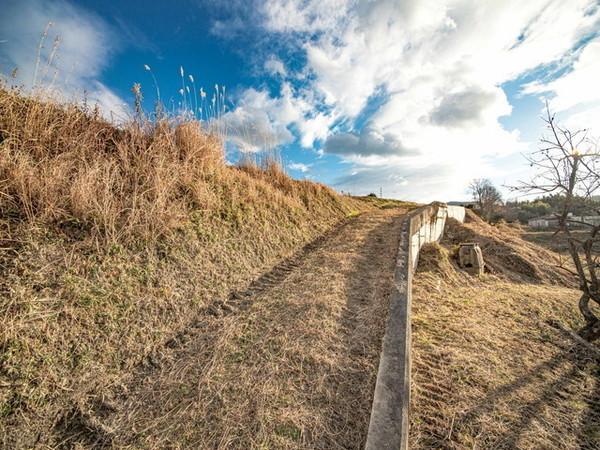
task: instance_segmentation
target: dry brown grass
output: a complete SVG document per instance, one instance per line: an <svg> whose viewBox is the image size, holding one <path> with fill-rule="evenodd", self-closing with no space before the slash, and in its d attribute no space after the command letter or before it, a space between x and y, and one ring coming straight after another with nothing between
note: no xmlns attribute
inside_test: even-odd
<svg viewBox="0 0 600 450"><path fill-rule="evenodd" d="M450 221L448 236L441 243L423 248L414 282L413 311L413 393L411 417L411 448L486 449L600 449L600 369L592 356L549 323L555 319L574 329L582 325L577 309L578 291L553 265L557 257L546 250L521 240L516 233L499 226L493 227L471 218L465 225ZM459 269L453 256L454 245L462 238L482 244L484 260L493 264L492 270L480 277L471 276Z"/></svg>
<svg viewBox="0 0 600 450"><path fill-rule="evenodd" d="M0 131L2 146L0 157L0 208L4 213L23 217L31 222L56 223L68 222L103 237L119 242L133 238L141 238L146 242L156 239L181 226L191 208L208 209L215 206L215 195L210 186L211 177L220 176L227 177L220 143L218 139L202 131L197 122L178 123L167 120L154 124L130 125L122 129L117 129L93 113L86 113L74 106L60 107L51 102L42 102L21 96L15 91L0 91Z"/></svg>
<svg viewBox="0 0 600 450"><path fill-rule="evenodd" d="M467 209L466 223L461 225L453 219L449 219L449 226L445 235L445 242L454 246L462 242L477 242L485 255L486 265L486 272L503 279L518 282L556 284L566 286L573 286L575 279L568 271L560 267L565 261L556 253L522 239L520 230L506 224L490 225L484 221L471 211Z"/></svg>
<svg viewBox="0 0 600 450"><path fill-rule="evenodd" d="M149 364L181 330L189 329L216 299L223 298L233 289L241 289L259 274L349 216L373 206L364 202L338 195L323 185L290 179L274 166L264 170L225 166L220 142L193 123L164 122L139 128L133 125L116 129L93 113L26 98L0 89L0 447L28 448L36 444L55 446L72 435L92 436L93 422L85 421L89 410L102 408L105 393L122 385L134 368Z"/></svg>
<svg viewBox="0 0 600 450"><path fill-rule="evenodd" d="M141 448L280 449L359 449L364 447L396 256L402 210L387 210L363 215L337 229L308 251L281 265L246 292L239 293L204 316L186 336L157 358L154 370L143 368L124 390L110 399L114 412L103 416L95 409L92 413L113 445Z"/></svg>

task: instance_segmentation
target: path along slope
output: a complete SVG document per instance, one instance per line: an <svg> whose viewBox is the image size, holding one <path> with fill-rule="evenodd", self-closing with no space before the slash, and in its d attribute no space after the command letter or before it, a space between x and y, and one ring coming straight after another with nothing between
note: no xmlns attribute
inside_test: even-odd
<svg viewBox="0 0 600 450"><path fill-rule="evenodd" d="M161 447L242 449L259 448L360 448L364 447L396 258L403 209L386 209L367 213L346 223L264 276L245 291L232 294L228 301L213 304L195 325L156 360L153 368L140 368L104 418L97 418L98 438L115 445L154 448Z"/></svg>

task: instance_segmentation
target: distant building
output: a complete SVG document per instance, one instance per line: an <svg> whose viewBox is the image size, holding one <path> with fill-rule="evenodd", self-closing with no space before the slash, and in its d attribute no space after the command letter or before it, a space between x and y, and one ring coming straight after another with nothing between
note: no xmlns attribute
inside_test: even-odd
<svg viewBox="0 0 600 450"><path fill-rule="evenodd" d="M558 219L553 215L544 216L530 219L528 221L528 225L533 228L553 228L558 226Z"/></svg>
<svg viewBox="0 0 600 450"><path fill-rule="evenodd" d="M569 213L568 220L568 226L574 228L584 227L586 223L593 226L600 226L600 216L574 216ZM545 216L534 218L528 220L528 225L533 228L554 228L558 227L558 218L554 214Z"/></svg>

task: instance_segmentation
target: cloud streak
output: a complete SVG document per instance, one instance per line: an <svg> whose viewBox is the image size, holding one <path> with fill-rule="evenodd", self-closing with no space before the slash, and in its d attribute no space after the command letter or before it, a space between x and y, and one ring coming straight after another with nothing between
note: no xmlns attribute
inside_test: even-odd
<svg viewBox="0 0 600 450"><path fill-rule="evenodd" d="M563 76L548 82L534 82L524 87L524 93L535 94L542 94L550 97L550 107L555 112L572 113L572 117L566 118L573 127L581 127L600 126L600 91L596 88L600 77L600 38L597 37L591 41L575 55L571 69Z"/></svg>
<svg viewBox="0 0 600 450"><path fill-rule="evenodd" d="M312 165L310 164L309 164L290 162L287 167L291 170L298 171L304 174L309 172Z"/></svg>
<svg viewBox="0 0 600 450"><path fill-rule="evenodd" d="M107 118L113 113L124 118L127 112L124 102L111 90L99 81L102 72L109 65L111 58L119 46L115 30L99 17L66 1L9 0L3 4L3 12L0 16L0 39L7 40L0 48L0 64L5 72L17 69L17 81L30 90L35 80L36 88L59 91L62 98L66 100L79 100L86 90L88 102L99 104ZM43 40L38 59L38 49L43 31L47 28L49 33Z"/></svg>

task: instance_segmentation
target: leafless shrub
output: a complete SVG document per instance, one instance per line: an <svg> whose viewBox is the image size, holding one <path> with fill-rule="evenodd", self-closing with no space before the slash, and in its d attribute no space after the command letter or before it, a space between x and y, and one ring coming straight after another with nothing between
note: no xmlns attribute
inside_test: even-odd
<svg viewBox="0 0 600 450"><path fill-rule="evenodd" d="M599 259L600 226L572 216L571 211L575 198L591 199L600 187L600 157L596 142L588 137L587 130L572 131L562 127L557 123L555 117L547 106L547 114L545 120L550 135L541 139L541 147L528 158L530 164L535 170L535 175L530 181L521 183L511 189L531 193L558 194L564 198L560 210L556 215L558 223L558 233L564 234L568 242L569 250L582 293L579 303L579 308L587 323L581 333L590 340L600 337L600 322L590 305L590 301L600 306L600 283L598 275ZM575 236L570 232L573 225L583 226L588 230L588 234Z"/></svg>

